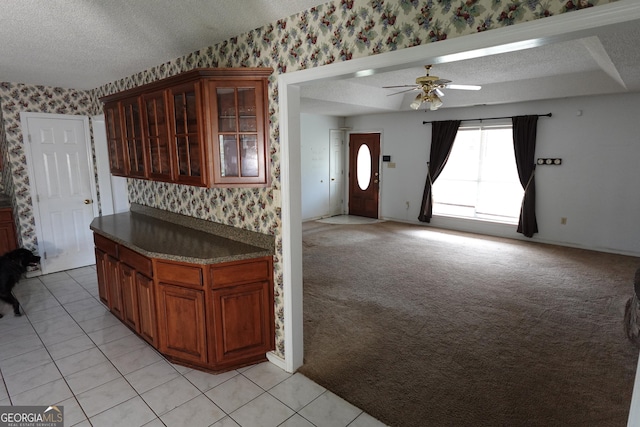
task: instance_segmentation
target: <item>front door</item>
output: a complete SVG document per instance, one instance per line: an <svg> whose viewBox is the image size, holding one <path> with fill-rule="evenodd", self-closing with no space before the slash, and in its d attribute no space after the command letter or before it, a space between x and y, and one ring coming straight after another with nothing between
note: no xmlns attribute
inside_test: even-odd
<svg viewBox="0 0 640 427"><path fill-rule="evenodd" d="M350 134L349 161L349 214L373 218L378 218L379 182L380 133L369 133L365 134Z"/></svg>
<svg viewBox="0 0 640 427"><path fill-rule="evenodd" d="M96 195L92 158L89 146L89 133L88 118L81 116L50 114L22 113L21 119L30 174L33 179L31 188L42 273L49 273L95 264L92 233L89 227L92 220L97 214L97 208L94 202Z"/></svg>

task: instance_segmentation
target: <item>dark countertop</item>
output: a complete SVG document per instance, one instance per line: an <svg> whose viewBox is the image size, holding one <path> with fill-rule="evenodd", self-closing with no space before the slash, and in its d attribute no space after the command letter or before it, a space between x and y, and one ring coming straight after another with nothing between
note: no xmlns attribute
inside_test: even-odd
<svg viewBox="0 0 640 427"><path fill-rule="evenodd" d="M98 217L93 220L90 227L93 231L146 256L152 258L166 259L197 264L211 264L273 255L275 237L231 227L206 221L132 204L132 210L128 212Z"/></svg>

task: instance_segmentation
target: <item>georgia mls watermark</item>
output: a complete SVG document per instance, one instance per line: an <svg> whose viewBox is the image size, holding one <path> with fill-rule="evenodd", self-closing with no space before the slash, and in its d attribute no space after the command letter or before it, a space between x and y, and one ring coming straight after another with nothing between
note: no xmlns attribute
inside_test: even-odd
<svg viewBox="0 0 640 427"><path fill-rule="evenodd" d="M64 427L64 415L63 406L0 406L0 427Z"/></svg>

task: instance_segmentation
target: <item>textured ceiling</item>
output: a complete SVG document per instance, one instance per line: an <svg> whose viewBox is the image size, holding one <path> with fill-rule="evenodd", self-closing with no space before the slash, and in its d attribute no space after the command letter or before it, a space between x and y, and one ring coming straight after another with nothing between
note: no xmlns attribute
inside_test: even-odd
<svg viewBox="0 0 640 427"><path fill-rule="evenodd" d="M322 0L63 0L0 0L0 81L6 81L81 89L92 89L244 33L280 19L321 4Z"/></svg>
<svg viewBox="0 0 640 427"><path fill-rule="evenodd" d="M442 108L517 102L547 99L640 91L640 24L634 21L593 31L582 38L506 53L434 65L430 73L458 84L482 85L481 91L446 90ZM302 109L305 113L324 114L330 111L334 115L348 116L357 114L408 110L417 93L396 94L400 89L383 89L382 86L405 85L413 84L416 78L425 74L423 66L403 70L341 80L329 86L326 82L305 85L301 87Z"/></svg>
<svg viewBox="0 0 640 427"><path fill-rule="evenodd" d="M323 0L55 0L0 0L0 81L5 81L83 89L92 89L176 58L323 3ZM436 64L430 73L460 84L479 84L484 88L477 92L446 90L443 108L576 96L640 91L640 24L634 21L585 34L583 38L514 52L454 62ZM425 74L422 66L389 73L302 86L301 112L344 116L381 112L406 110L416 94L396 95L381 86L413 84L416 77Z"/></svg>

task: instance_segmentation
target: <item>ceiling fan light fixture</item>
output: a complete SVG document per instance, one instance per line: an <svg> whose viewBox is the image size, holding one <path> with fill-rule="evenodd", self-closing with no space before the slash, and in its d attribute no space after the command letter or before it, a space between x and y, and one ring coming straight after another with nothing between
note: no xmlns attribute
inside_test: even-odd
<svg viewBox="0 0 640 427"><path fill-rule="evenodd" d="M419 109L423 102L423 98L422 95L418 95L410 105L410 109L411 108L415 110Z"/></svg>
<svg viewBox="0 0 640 427"><path fill-rule="evenodd" d="M444 104L437 94L434 93L429 96L430 108L431 111L436 110Z"/></svg>

